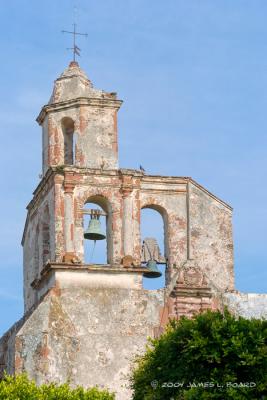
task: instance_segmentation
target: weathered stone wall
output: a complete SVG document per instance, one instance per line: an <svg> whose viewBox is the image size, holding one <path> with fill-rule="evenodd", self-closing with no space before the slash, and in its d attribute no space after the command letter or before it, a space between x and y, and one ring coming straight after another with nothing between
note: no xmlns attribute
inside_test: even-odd
<svg viewBox="0 0 267 400"><path fill-rule="evenodd" d="M45 185L40 193L36 193L33 203L28 214L27 223L23 239L23 246L24 290L24 304L25 312L29 310L32 307L36 300L36 294L30 283L39 278L42 268L47 261L55 260L55 217L54 213L55 209L54 204L54 189L53 184L49 183Z"/></svg>
<svg viewBox="0 0 267 400"><path fill-rule="evenodd" d="M141 182L140 201L140 208L149 208L154 209L160 213L163 219L164 225L165 247L164 256L168 259L169 273L171 275L174 268L180 266L187 258L187 222L186 199L187 183L186 179L176 177L148 176L144 176ZM135 247L138 248L140 254L140 222L139 220L138 231L138 235L135 236L136 240Z"/></svg>
<svg viewBox="0 0 267 400"><path fill-rule="evenodd" d="M84 262L84 207L87 202L97 203L107 214L107 263L120 265L124 256L132 256L134 265L141 265L141 208L152 208L160 213L164 221L165 241L165 255L167 259L167 282L170 282L174 270L182 265L187 259L189 255L195 259L214 285L220 290L232 290L234 282L233 269L233 249L231 220L232 214L230 207L187 178L152 176L145 175L135 170L123 170L113 171L71 167L64 167L60 171L56 168L48 171L43 183L38 189L33 200L29 206L28 220L24 238L25 298L29 297L27 309L32 305L32 292L30 285L34 279L34 248L38 223L40 246L42 246L42 219L44 205L48 205L50 218L50 261L67 261ZM40 270L45 265L40 261ZM43 253L41 247L38 254ZM52 188L48 193L47 187Z"/></svg>
<svg viewBox="0 0 267 400"><path fill-rule="evenodd" d="M52 96L48 105L43 107L37 119L43 130L43 167L44 175L28 208L28 216L23 239L24 253L24 287L25 309L28 310L40 296L32 288L32 283L40 274L47 261L84 263L84 205L89 202L99 205L107 213L107 265L122 265L124 257L130 257L134 266L141 265L141 208L152 208L160 213L164 222L164 230L165 256L167 260L167 284L170 284L175 269L180 267L187 260L193 257L218 290L233 289L233 251L231 218L232 214L231 208L189 178L177 177L150 176L136 170L118 168L117 114L122 102L118 100L116 94L94 89L92 84L76 62L71 62L69 66L55 82ZM66 140L66 128L69 135L75 134L76 139L75 148L69 148L75 140L69 136ZM63 165L70 160L75 165Z"/></svg>
<svg viewBox="0 0 267 400"><path fill-rule="evenodd" d="M16 326L18 324L16 324L11 328L4 334L0 340L0 379L5 371L10 374L13 374L15 370L15 339L17 331Z"/></svg>
<svg viewBox="0 0 267 400"><path fill-rule="evenodd" d="M0 380L3 375L5 371L9 374L14 374L18 365L16 363L15 355L17 347L17 341L16 337L18 332L23 325L26 319L27 319L27 315L23 315L25 316L18 321L0 338Z"/></svg>
<svg viewBox="0 0 267 400"><path fill-rule="evenodd" d="M187 186L188 180L184 178L172 177L149 176L141 174L133 170L120 170L119 173L103 171L86 171L82 174L76 170L68 177L72 180L73 188L73 204L72 208L74 229L72 249L80 259L84 261L83 238L84 229L82 209L87 201L98 203L108 214L108 232L109 252L108 257L109 263L120 264L123 256L132 255L137 266L141 261L141 208L152 208L160 213L164 221L165 239L165 255L168 260L168 274L172 274L173 269L186 261L188 254L188 246L190 246L191 255L208 275L211 280L222 290L233 288L233 249L231 220L232 214L231 208L226 205L200 187L191 184L193 189L189 199L192 205L187 211ZM188 214L190 219L190 227L187 223ZM61 199L63 196L64 186L62 186Z"/></svg>
<svg viewBox="0 0 267 400"><path fill-rule="evenodd" d="M234 286L233 263L232 213L231 208L193 181L180 178L162 177L153 177L145 176L142 181L141 186L141 208L146 207L154 208L160 212L163 218L165 227L165 255L168 259L169 268L168 271L168 282L173 274L174 267L179 267L185 262L188 257L196 260L199 267L203 270L214 285L220 290L232 289Z"/></svg>
<svg viewBox="0 0 267 400"><path fill-rule="evenodd" d="M184 316L192 318L195 315L208 309L217 310L222 308L221 294L217 291L208 278L206 272L198 265L197 261L192 260L188 260L175 272L174 281L167 289L169 294L168 299L168 319L173 318L178 319Z"/></svg>
<svg viewBox="0 0 267 400"><path fill-rule="evenodd" d="M49 158L48 160L49 154L49 139L47 134L48 130L48 118L45 118L42 125L42 175L44 176L48 168L49 162Z"/></svg>
<svg viewBox="0 0 267 400"><path fill-rule="evenodd" d="M225 304L229 309L232 313L238 316L242 316L249 319L253 318L262 319L260 318L267 319L267 294L246 293L242 293L235 291L237 292L231 292L223 294L223 299Z"/></svg>
<svg viewBox="0 0 267 400"><path fill-rule="evenodd" d="M117 126L116 117L117 107L108 107L104 108L99 106L84 105L79 108L75 107L65 110L61 110L56 113L49 113L45 118L43 123L44 143L46 143L48 138L49 145L44 148L44 171L46 171L50 165L64 165L64 140L62 124L63 119L67 117L72 119L74 123L74 131L76 140L74 160L76 166L92 168L114 169L118 168Z"/></svg>
<svg viewBox="0 0 267 400"><path fill-rule="evenodd" d="M196 259L199 265L207 275L210 281L221 291L234 289L233 251L232 222L232 212L231 208L220 201L208 192L204 190L197 184L193 182L190 186L190 210L189 214L190 222L190 246L191 248L190 255L192 259Z"/></svg>
<svg viewBox="0 0 267 400"><path fill-rule="evenodd" d="M148 336L153 336L154 330L159 324L159 310L163 303L163 291L149 291L125 288L111 287L103 287L103 282L96 285L101 287L84 287L72 284L66 277L62 282L62 287L52 290L48 294L28 318L16 335L16 352L8 362L8 370L13 373L15 363L17 373L26 370L29 376L39 383L46 381L66 382L68 380L75 385L108 387L111 391L119 392L116 399L121 400L130 400L130 392L128 388L128 376L134 356L144 350ZM14 353L14 337L9 343L9 348Z"/></svg>
<svg viewBox="0 0 267 400"><path fill-rule="evenodd" d="M4 370L11 374L25 371L39 384L45 381L64 382L68 380L74 385L82 385L87 387L96 385L117 392L116 400L129 400L131 396L129 388L129 374L133 364L134 357L144 351L148 336L160 334L168 318L178 318L182 315L191 316L208 308L216 309L219 305L216 298L209 288L208 283L194 263L190 263L179 276L174 291L164 304L164 290L148 291L141 289L141 275L115 271L105 272L96 269L89 274L82 271L56 271L49 291L34 310L10 329L0 340L0 377ZM228 292L222 297L223 302L234 314L249 318L267 318L267 295L247 294L236 292ZM195 275L198 270L201 275Z"/></svg>

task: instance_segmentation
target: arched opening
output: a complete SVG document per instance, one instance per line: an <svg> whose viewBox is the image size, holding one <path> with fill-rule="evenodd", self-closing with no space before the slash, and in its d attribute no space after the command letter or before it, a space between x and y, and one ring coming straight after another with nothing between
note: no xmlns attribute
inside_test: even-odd
<svg viewBox="0 0 267 400"><path fill-rule="evenodd" d="M75 162L75 149L74 126L74 122L71 118L67 117L64 117L61 122L64 140L64 164L67 165L73 165Z"/></svg>
<svg viewBox="0 0 267 400"><path fill-rule="evenodd" d="M48 206L46 206L44 210L42 221L42 257L43 267L50 259L50 229L49 231L50 216Z"/></svg>
<svg viewBox="0 0 267 400"><path fill-rule="evenodd" d="M111 208L107 199L103 196L97 195L98 196L93 196L88 199L84 206L84 232L87 234L84 238L84 261L88 264L111 264L112 250ZM103 235L106 237L102 239Z"/></svg>
<svg viewBox="0 0 267 400"><path fill-rule="evenodd" d="M167 224L167 215L164 209L158 206L148 205L141 210L141 229L142 251L141 260L143 265L147 265L149 259L156 261L158 270L162 273L161 277L155 278L143 278L143 287L146 289L159 289L165 287L165 275L168 256Z"/></svg>

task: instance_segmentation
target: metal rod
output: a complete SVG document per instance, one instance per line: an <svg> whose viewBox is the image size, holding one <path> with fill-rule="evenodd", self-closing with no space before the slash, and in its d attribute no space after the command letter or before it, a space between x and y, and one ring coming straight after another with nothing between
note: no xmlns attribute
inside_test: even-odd
<svg viewBox="0 0 267 400"><path fill-rule="evenodd" d="M75 53L76 45L76 23L74 23L73 26L74 26L73 37L73 47L74 51L73 53L74 59L74 63L76 60L76 51Z"/></svg>
<svg viewBox="0 0 267 400"><path fill-rule="evenodd" d="M190 222L190 189L189 180L187 183L186 202L186 207L187 225L187 260L190 260L191 256L191 241Z"/></svg>
<svg viewBox="0 0 267 400"><path fill-rule="evenodd" d="M76 21L75 23L75 19L74 17L73 30L73 31L62 30L62 33L72 34L73 36L73 48L67 48L68 50L72 50L73 52L73 60L75 63L76 59L76 55L80 56L80 53L81 49L77 46L76 41L76 35L83 36L87 37L89 35L86 33L81 33L76 31L77 25Z"/></svg>
<svg viewBox="0 0 267 400"><path fill-rule="evenodd" d="M90 265L92 262L93 258L96 245L96 240L94 240L94 242L91 254L90 259Z"/></svg>

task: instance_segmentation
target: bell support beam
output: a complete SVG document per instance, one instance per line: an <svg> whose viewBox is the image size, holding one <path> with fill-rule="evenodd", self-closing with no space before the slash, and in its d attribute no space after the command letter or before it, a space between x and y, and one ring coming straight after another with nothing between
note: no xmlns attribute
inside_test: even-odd
<svg viewBox="0 0 267 400"><path fill-rule="evenodd" d="M88 209L84 210L83 208L82 213L88 215L92 215L107 216L107 212L106 214L104 211L96 209Z"/></svg>

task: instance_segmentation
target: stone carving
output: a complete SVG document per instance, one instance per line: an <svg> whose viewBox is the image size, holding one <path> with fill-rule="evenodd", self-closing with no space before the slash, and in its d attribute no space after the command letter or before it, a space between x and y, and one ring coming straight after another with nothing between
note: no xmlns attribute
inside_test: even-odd
<svg viewBox="0 0 267 400"><path fill-rule="evenodd" d="M180 269L178 283L187 286L192 286L197 287L206 286L206 281L205 279L202 271L195 260L187 260Z"/></svg>
<svg viewBox="0 0 267 400"><path fill-rule="evenodd" d="M198 269L194 267L190 267L184 271L184 280L186 285L192 285L197 286L201 285L202 280L203 276L202 272Z"/></svg>

